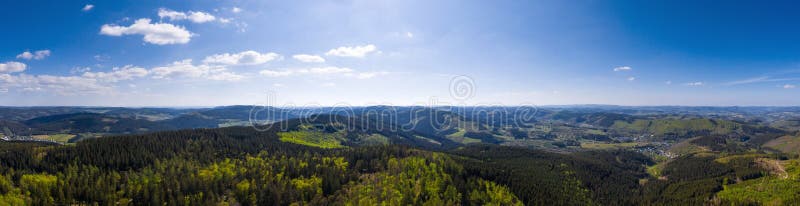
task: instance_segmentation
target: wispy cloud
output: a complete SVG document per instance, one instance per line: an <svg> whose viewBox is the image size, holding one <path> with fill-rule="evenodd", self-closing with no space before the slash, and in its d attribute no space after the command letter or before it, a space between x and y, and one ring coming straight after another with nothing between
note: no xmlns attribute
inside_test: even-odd
<svg viewBox="0 0 800 206"><path fill-rule="evenodd" d="M621 66L619 67L612 68L614 69L612 70L616 72L621 71L628 71L632 70L632 68L628 66Z"/></svg>
<svg viewBox="0 0 800 206"><path fill-rule="evenodd" d="M113 86L109 84L100 82L95 79L78 76L65 76L43 75L32 75L22 74L16 75L0 74L0 87L7 89L12 88L24 92L52 92L55 94L64 96L92 94L110 94L113 90Z"/></svg>
<svg viewBox="0 0 800 206"><path fill-rule="evenodd" d="M783 85L783 88L786 89L792 89L796 88L796 85L790 84L787 84Z"/></svg>
<svg viewBox="0 0 800 206"><path fill-rule="evenodd" d="M211 64L234 65L232 66L241 65L256 65L263 64L268 62L282 59L282 56L276 53L262 53L250 50L237 53L227 53L211 55L206 57L203 61L203 63L207 64Z"/></svg>
<svg viewBox="0 0 800 206"><path fill-rule="evenodd" d="M86 4L82 9L82 11L87 12L93 9L95 6L91 4Z"/></svg>
<svg viewBox="0 0 800 206"><path fill-rule="evenodd" d="M327 67L320 67L310 68L296 69L274 70L263 70L259 72L261 75L269 77L283 77L295 75L311 75L331 77L349 77L359 79L370 79L375 77L389 74L389 72L381 71L360 72L356 72L355 70L345 67L337 67L329 66Z"/></svg>
<svg viewBox="0 0 800 206"><path fill-rule="evenodd" d="M727 86L731 86L749 84L759 83L770 82L778 82L791 81L795 81L800 80L800 78L793 77L787 78L773 78L769 76L758 76L760 77L756 77L748 79L733 81L724 83L723 85Z"/></svg>
<svg viewBox="0 0 800 206"><path fill-rule="evenodd" d="M184 59L186 60L176 61L171 64L154 68L150 70L153 78L158 79L168 79L173 77L192 78L203 78L211 80L238 81L239 80L244 79L244 76L228 71L226 67L218 65L210 65L206 64L194 65L191 59Z"/></svg>
<svg viewBox="0 0 800 206"><path fill-rule="evenodd" d="M748 79L733 81L724 83L723 85L728 86L738 85L745 84L755 83L762 82L769 80L769 77L767 76L759 76L761 77L756 77Z"/></svg>
<svg viewBox="0 0 800 206"><path fill-rule="evenodd" d="M690 83L685 83L686 86L702 86L706 85L702 82L688 82Z"/></svg>
<svg viewBox="0 0 800 206"><path fill-rule="evenodd" d="M113 68L111 72L90 72L88 71L84 72L82 76L86 78L90 78L95 79L99 81L114 82L125 80L129 80L134 78L143 77L148 75L149 71L143 68L130 65L127 65L123 67L117 67Z"/></svg>
<svg viewBox="0 0 800 206"><path fill-rule="evenodd" d="M323 57L316 55L300 54L299 54L291 56L295 59L302 62L313 63L318 63L325 62L325 60Z"/></svg>
<svg viewBox="0 0 800 206"><path fill-rule="evenodd" d="M199 11L195 11L181 12L168 9L164 8L159 8L158 15L161 19L166 18L172 21L184 20L188 20L194 23L204 23L214 21L219 19L221 22L226 23L227 19L218 18L213 15L209 13Z"/></svg>
<svg viewBox="0 0 800 206"><path fill-rule="evenodd" d="M355 74L351 74L348 76L354 76L358 79L370 79L378 76L390 74L387 72L360 72L362 73Z"/></svg>
<svg viewBox="0 0 800 206"><path fill-rule="evenodd" d="M324 54L330 56L349 57L353 57L362 58L366 56L368 54L377 50L376 46L372 44L368 44L370 45L358 46L354 46L350 47L344 46L329 50L329 51Z"/></svg>
<svg viewBox="0 0 800 206"><path fill-rule="evenodd" d="M51 55L51 51L49 50L41 50L33 52L27 51L26 51L16 56L17 59L22 59L29 60L33 59L34 60L41 60Z"/></svg>

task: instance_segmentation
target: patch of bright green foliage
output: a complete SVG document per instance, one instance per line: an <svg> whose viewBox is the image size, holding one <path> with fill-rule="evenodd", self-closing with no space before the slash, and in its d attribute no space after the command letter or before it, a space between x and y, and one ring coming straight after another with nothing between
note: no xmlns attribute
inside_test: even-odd
<svg viewBox="0 0 800 206"><path fill-rule="evenodd" d="M391 143L388 137L385 136L380 134L372 134L368 135L364 135L364 136L360 138L360 142L359 143L363 145L388 145Z"/></svg>
<svg viewBox="0 0 800 206"><path fill-rule="evenodd" d="M482 179L478 179L474 184L478 187L469 193L469 201L475 205L509 205L522 206L523 204L518 198L512 194L506 186L499 185L494 182L488 181Z"/></svg>
<svg viewBox="0 0 800 206"><path fill-rule="evenodd" d="M770 176L749 180L734 184L725 185L723 191L717 193L717 197L727 203L734 205L790 205L800 203L800 160L789 160L786 164L786 170L788 177L784 178L776 176Z"/></svg>
<svg viewBox="0 0 800 206"><path fill-rule="evenodd" d="M463 129L459 129L459 131L448 135L446 137L451 140L464 144L475 143L479 143L482 141L481 140L473 138L465 137L465 135L467 132L467 131Z"/></svg>
<svg viewBox="0 0 800 206"><path fill-rule="evenodd" d="M10 178L0 175L0 205L26 205L25 203L29 201L28 196L31 194L22 194L22 192L19 188L15 188Z"/></svg>
<svg viewBox="0 0 800 206"><path fill-rule="evenodd" d="M460 193L455 186L455 179L446 171L462 169L457 165L452 163L446 155L434 154L427 158L418 157L396 158L388 159L386 171L373 174L364 174L358 183L352 184L344 190L345 205L461 205L462 197L466 196L472 205L522 205L522 203L507 187L481 179L468 179L469 192L465 194Z"/></svg>
<svg viewBox="0 0 800 206"><path fill-rule="evenodd" d="M715 159L715 161L719 163L726 164L730 162L732 160L742 158L750 159L754 159L758 157L766 157L769 155L761 154L742 154L740 155L731 155Z"/></svg>
<svg viewBox="0 0 800 206"><path fill-rule="evenodd" d="M280 141L298 144L315 147L331 149L332 148L340 148L344 147L341 143L342 133L327 133L312 131L291 131L289 132L279 132L278 134Z"/></svg>
<svg viewBox="0 0 800 206"><path fill-rule="evenodd" d="M647 173L654 177L660 177L665 165L665 163L658 163L660 164L656 164L647 167Z"/></svg>

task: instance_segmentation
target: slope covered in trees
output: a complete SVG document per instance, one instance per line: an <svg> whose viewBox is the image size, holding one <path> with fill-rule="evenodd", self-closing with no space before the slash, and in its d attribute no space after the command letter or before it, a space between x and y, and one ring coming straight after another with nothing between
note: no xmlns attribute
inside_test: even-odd
<svg viewBox="0 0 800 206"><path fill-rule="evenodd" d="M460 204L521 203L519 199L504 186L466 175L462 167L449 155L399 146L362 147L342 149L323 149L279 141L276 131L258 132L250 128L225 128L154 133L147 135L110 137L86 140L72 146L50 146L22 143L4 144L0 154L2 173L0 180L0 203L16 204L49 205L57 204L148 205L165 203L169 205L204 205L227 204L259 205L318 204L335 204L387 202L402 204Z"/></svg>
<svg viewBox="0 0 800 206"><path fill-rule="evenodd" d="M796 173L796 156L758 150L759 143L781 132L770 128L742 127L742 133L753 134L746 139L718 134L689 139L683 142L706 149L656 162L639 150L602 149L558 152L477 143L462 145L440 135L470 132L459 131L431 130L435 136L422 136L427 130L393 131L377 118L330 115L323 115L303 120L288 120L259 131L251 127L235 127L170 131L89 139L70 145L56 145L37 142L0 142L0 205L58 205L81 204L116 205L291 205L373 205L379 203L394 205L647 205L756 204L792 202L798 183L791 175ZM495 135L494 131L480 131L484 134Z"/></svg>

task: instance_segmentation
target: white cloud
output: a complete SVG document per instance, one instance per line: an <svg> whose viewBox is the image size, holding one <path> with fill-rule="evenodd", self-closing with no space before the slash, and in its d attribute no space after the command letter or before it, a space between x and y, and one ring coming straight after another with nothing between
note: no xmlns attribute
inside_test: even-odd
<svg viewBox="0 0 800 206"><path fill-rule="evenodd" d="M370 45L361 46L347 47L343 46L335 49L332 49L325 53L325 55L331 56L348 57L353 57L362 58L369 53L373 52L377 50L376 46L372 44L368 44Z"/></svg>
<svg viewBox="0 0 800 206"><path fill-rule="evenodd" d="M177 61L170 64L166 66L156 67L151 69L150 71L152 74L153 78L160 79L169 78L174 76L183 77L201 77L209 73L210 68L204 65L198 66L193 65L191 59L184 59L186 60Z"/></svg>
<svg viewBox="0 0 800 206"><path fill-rule="evenodd" d="M409 38L413 38L414 36L414 34L410 32L406 32L406 36Z"/></svg>
<svg viewBox="0 0 800 206"><path fill-rule="evenodd" d="M168 9L164 8L160 8L158 12L158 16L163 19L163 18L167 18L172 21L185 20L189 20L195 23L204 23L214 21L218 19L218 18L208 13L204 12L197 11L181 12ZM223 19L225 20L219 19L224 23L229 19Z"/></svg>
<svg viewBox="0 0 800 206"><path fill-rule="evenodd" d="M323 57L316 55L301 54L297 54L292 56L293 58L302 62L315 63L325 62L325 60Z"/></svg>
<svg viewBox="0 0 800 206"><path fill-rule="evenodd" d="M243 10L242 9L237 7L233 7L231 11L234 13L239 13Z"/></svg>
<svg viewBox="0 0 800 206"><path fill-rule="evenodd" d="M389 73L387 72L363 72L355 75L356 78L359 79L370 79L374 77L376 77L382 75L386 75Z"/></svg>
<svg viewBox="0 0 800 206"><path fill-rule="evenodd" d="M316 75L342 74L351 74L354 70L349 68L339 67L316 67L318 68L300 69L292 69L280 71L272 70L264 70L260 71L260 74L271 77L280 77L298 74L299 75L305 74Z"/></svg>
<svg viewBox="0 0 800 206"><path fill-rule="evenodd" d="M198 65L193 65L191 59L184 59L186 60L177 61L165 66L157 67L150 70L151 76L156 79L169 79L174 77L193 78L203 78L211 80L238 81L239 80L244 79L244 76L228 71L224 66L217 66L204 64Z"/></svg>
<svg viewBox="0 0 800 206"><path fill-rule="evenodd" d="M671 82L673 81L669 80L665 82L665 84L670 85L673 83Z"/></svg>
<svg viewBox="0 0 800 206"><path fill-rule="evenodd" d="M49 56L50 56L51 52L50 50L40 50L32 53L28 51L26 51L16 56L17 59L21 59L30 60L32 59L37 60L41 60Z"/></svg>
<svg viewBox="0 0 800 206"><path fill-rule="evenodd" d="M100 34L112 36L133 35L137 34L140 35L144 35L143 40L149 43L158 45L175 44L184 44L189 42L193 34L183 27L165 23L158 23L150 24L151 20L146 18L135 20L135 23L129 26L110 25L108 24L102 26L101 29Z"/></svg>
<svg viewBox="0 0 800 206"><path fill-rule="evenodd" d="M193 22L198 23L203 23L216 20L216 17L208 13L200 12L190 12L188 18L190 20Z"/></svg>
<svg viewBox="0 0 800 206"><path fill-rule="evenodd" d="M30 51L26 51L16 56L17 59L24 59L29 60L33 58L34 57L33 53L29 52Z"/></svg>
<svg viewBox="0 0 800 206"><path fill-rule="evenodd" d="M83 73L91 71L91 68L89 67L75 67L70 70L71 75L72 74L76 74Z"/></svg>
<svg viewBox="0 0 800 206"><path fill-rule="evenodd" d="M94 56L93 57L96 61L103 62L110 60L111 58L110 56L103 54L99 54Z"/></svg>
<svg viewBox="0 0 800 206"><path fill-rule="evenodd" d="M321 67L298 69L274 70L263 70L259 72L262 75L269 77L283 77L295 75L312 75L329 77L333 76L348 77L359 79L370 79L378 76L385 75L389 74L389 72L379 71L381 72L357 72L352 69L344 67L336 67L331 66L327 67Z"/></svg>
<svg viewBox="0 0 800 206"><path fill-rule="evenodd" d="M621 67L616 67L612 70L616 72L621 71L627 71L632 70L632 68L628 66L619 66Z"/></svg>
<svg viewBox="0 0 800 206"><path fill-rule="evenodd" d="M334 83L332 83L328 82L330 83L325 83L320 86L327 87L334 87L337 85Z"/></svg>
<svg viewBox="0 0 800 206"><path fill-rule="evenodd" d="M632 81L636 80L636 77L628 77L627 79L628 81Z"/></svg>
<svg viewBox="0 0 800 206"><path fill-rule="evenodd" d="M82 11L87 12L93 9L94 7L94 5L90 4L86 4L82 9Z"/></svg>
<svg viewBox="0 0 800 206"><path fill-rule="evenodd" d="M273 53L261 53L254 51L251 50L232 54L227 53L208 56L203 60L203 63L208 64L236 65L254 65L263 64L275 60L282 58L279 54Z"/></svg>
<svg viewBox="0 0 800 206"><path fill-rule="evenodd" d="M786 89L792 89L796 88L796 85L788 84L783 85L783 88Z"/></svg>
<svg viewBox="0 0 800 206"><path fill-rule="evenodd" d="M149 71L143 68L130 65L128 65L121 67L115 67L109 72L87 72L89 71L83 73L82 77L95 79L99 81L106 82L114 82L133 79L133 78L144 77L148 75Z"/></svg>
<svg viewBox="0 0 800 206"><path fill-rule="evenodd" d="M315 74L331 74L344 73L348 73L353 72L353 70L349 68L343 67L336 67L330 66L328 67L321 67L308 69L306 73ZM307 70L301 70L301 72L305 73L306 71Z"/></svg>
<svg viewBox="0 0 800 206"><path fill-rule="evenodd" d="M27 66L26 64L18 62L8 61L10 62L0 63L0 73L8 73L21 72L25 70L26 70Z"/></svg>
<svg viewBox="0 0 800 206"><path fill-rule="evenodd" d="M687 83L684 85L689 86L702 86L705 84L702 82L689 82L691 83Z"/></svg>
<svg viewBox="0 0 800 206"><path fill-rule="evenodd" d="M276 87L285 87L285 85L283 84L277 83L275 83L271 86Z"/></svg>
<svg viewBox="0 0 800 206"><path fill-rule="evenodd" d="M36 76L23 74L17 75L0 74L0 87L7 88L14 88L28 92L37 92L41 91L52 92L59 95L95 94L110 94L113 90L111 86L102 84L95 79L78 76L63 76L41 75Z"/></svg>
<svg viewBox="0 0 800 206"><path fill-rule="evenodd" d="M267 70L263 70L259 72L262 75L270 77L279 77L288 76L294 73L293 71L288 71L290 70L284 71Z"/></svg>
<svg viewBox="0 0 800 206"><path fill-rule="evenodd" d="M236 81L244 79L244 76L231 72L220 72L218 73L213 73L207 76L207 79L221 81Z"/></svg>

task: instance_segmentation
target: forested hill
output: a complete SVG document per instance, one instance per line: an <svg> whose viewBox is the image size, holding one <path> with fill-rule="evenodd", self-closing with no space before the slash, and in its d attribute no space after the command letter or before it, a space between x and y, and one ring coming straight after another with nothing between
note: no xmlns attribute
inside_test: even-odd
<svg viewBox="0 0 800 206"><path fill-rule="evenodd" d="M469 147L444 153L427 151L403 146L372 146L325 149L280 141L277 129L261 132L248 127L217 128L161 132L143 135L107 137L82 141L72 146L47 146L30 143L3 143L0 152L2 178L0 178L0 203L10 204L21 203L37 205L66 204L92 204L150 205L163 202L169 205L211 205L222 203L249 205L285 205L290 203L371 205L378 202L401 204L466 205L502 204L601 204L633 201L611 198L615 195L631 195L631 189L637 184L615 184L619 179L595 179L594 173L628 178L625 182L636 183L637 178L645 175L643 166L647 161L643 156L632 153L601 152L590 156L609 156L598 160L586 158L588 154L571 155L484 146ZM503 158L510 162L491 161L492 155L514 155L525 159ZM519 177L497 172L505 169L521 168ZM542 163L539 167L521 167L522 163L531 161ZM490 156L480 155L491 149Z"/></svg>
<svg viewBox="0 0 800 206"><path fill-rule="evenodd" d="M108 136L86 139L73 144L59 145L20 141L0 141L0 205L285 205L374 205L380 203L392 205L699 205L783 205L800 201L800 163L796 151L797 133L742 122L691 117L643 117L620 114L588 113L547 113L540 117L556 121L551 127L542 129L535 124L546 119L527 119L511 115L464 116L424 108L406 111L430 114L387 122L378 114L343 115L323 114L252 127L237 126L208 129L191 129ZM93 113L77 113L35 118L26 123L65 122L77 123L76 119L98 117ZM538 150L539 146L500 146L526 142L543 143L580 140L578 146L570 145L557 149ZM650 133L632 143L600 136ZM492 123L511 118L523 121L515 128ZM690 131L666 138L657 135L682 130ZM429 125L392 130L407 123Z"/></svg>
<svg viewBox="0 0 800 206"><path fill-rule="evenodd" d="M162 132L145 135L108 137L83 141L73 146L45 146L28 143L3 143L0 154L2 174L0 181L0 204L66 205L71 204L90 204L151 205L165 203L169 205L203 205L230 204L255 205L322 204L346 204L371 205L381 201L397 204L422 204L443 205L464 204L481 205L491 203L508 205L521 203L518 198L505 187L475 176L468 176L461 165L450 155L398 146L364 147L340 149L322 149L279 141L276 131L259 132L247 127Z"/></svg>

